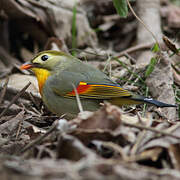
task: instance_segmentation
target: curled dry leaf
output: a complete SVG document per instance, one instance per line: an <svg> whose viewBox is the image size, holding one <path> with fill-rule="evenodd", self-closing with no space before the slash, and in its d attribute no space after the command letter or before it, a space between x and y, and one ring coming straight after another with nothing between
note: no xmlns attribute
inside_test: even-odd
<svg viewBox="0 0 180 180"><path fill-rule="evenodd" d="M127 142L126 138L123 137L123 134L122 136L120 131L119 134L114 135L114 133L112 131L100 129L79 129L77 128L76 130L71 133L70 134L76 137L80 140L85 144L88 145L91 141L97 139L95 140L111 141L116 141L116 140L120 141L121 145L122 144L128 143Z"/></svg>
<svg viewBox="0 0 180 180"><path fill-rule="evenodd" d="M180 53L177 47L176 47L175 43L174 43L169 39L165 36L163 36L163 40L165 44L171 51L180 56Z"/></svg>
<svg viewBox="0 0 180 180"><path fill-rule="evenodd" d="M88 144L93 140L114 141L118 140L119 143L123 145L123 144L127 144L129 142L134 141L134 132L131 131L129 127L124 127L124 125L121 129L121 125L122 117L125 122L129 120L129 122L133 124L138 122L138 118L131 117L126 115L122 115L122 113L119 107L112 105L108 103L105 103L103 107L99 110L95 112L83 112L79 114L77 118L71 121L71 122L76 124L77 128L75 128L77 129L70 134L79 137L77 138L84 142L82 143Z"/></svg>
<svg viewBox="0 0 180 180"><path fill-rule="evenodd" d="M115 130L121 123L121 113L118 107L112 105L108 103L105 103L101 109L93 113L92 116L91 116L86 119L82 120L78 126L78 128L85 129L98 129Z"/></svg>

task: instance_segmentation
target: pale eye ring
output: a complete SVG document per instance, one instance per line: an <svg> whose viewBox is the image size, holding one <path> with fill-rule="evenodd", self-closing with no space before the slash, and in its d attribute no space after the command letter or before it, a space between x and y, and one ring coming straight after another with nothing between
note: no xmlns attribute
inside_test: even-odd
<svg viewBox="0 0 180 180"><path fill-rule="evenodd" d="M48 55L43 55L41 58L42 61L45 61L49 58Z"/></svg>

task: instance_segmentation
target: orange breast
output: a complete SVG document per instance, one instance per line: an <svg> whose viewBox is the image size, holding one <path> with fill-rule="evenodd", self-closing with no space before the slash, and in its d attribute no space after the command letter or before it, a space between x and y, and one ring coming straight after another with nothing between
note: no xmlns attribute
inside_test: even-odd
<svg viewBox="0 0 180 180"><path fill-rule="evenodd" d="M37 78L38 81L39 91L42 96L42 89L44 85L44 84L49 76L50 74L51 73L47 70L40 68L32 68L32 70L35 74Z"/></svg>

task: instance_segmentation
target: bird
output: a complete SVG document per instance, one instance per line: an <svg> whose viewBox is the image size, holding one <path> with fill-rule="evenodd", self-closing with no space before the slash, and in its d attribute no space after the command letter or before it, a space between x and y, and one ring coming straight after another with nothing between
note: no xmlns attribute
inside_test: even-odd
<svg viewBox="0 0 180 180"><path fill-rule="evenodd" d="M47 50L41 52L35 56L32 60L23 64L20 68L24 70L30 70L34 73L37 78L39 89L42 99L44 103L51 112L59 116L63 115L63 114L70 118L75 117L79 113L79 109L77 101L77 94L79 98L84 111L96 111L101 105L105 101L118 106L138 104L146 103L160 107L177 107L176 105L168 104L150 98L135 94L123 88L100 70L94 67L87 63L82 62L82 61L75 57L62 51Z"/></svg>

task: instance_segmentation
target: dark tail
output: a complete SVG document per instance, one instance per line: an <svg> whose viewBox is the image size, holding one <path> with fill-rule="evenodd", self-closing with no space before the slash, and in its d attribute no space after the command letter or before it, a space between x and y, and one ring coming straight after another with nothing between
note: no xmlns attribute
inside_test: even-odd
<svg viewBox="0 0 180 180"><path fill-rule="evenodd" d="M144 97L140 97L142 98L136 99L136 100L144 102L149 104L156 105L158 107L177 107L177 105L168 104L155 100L151 98Z"/></svg>

